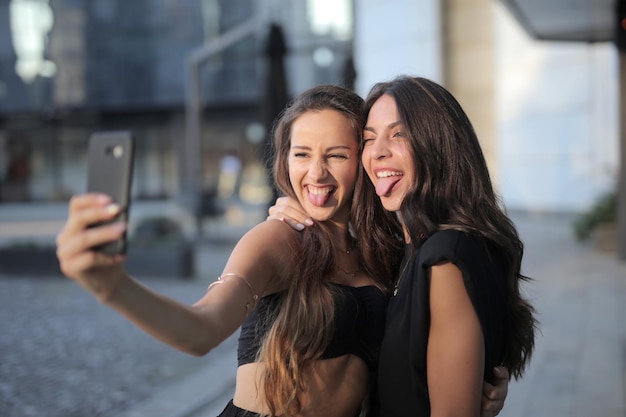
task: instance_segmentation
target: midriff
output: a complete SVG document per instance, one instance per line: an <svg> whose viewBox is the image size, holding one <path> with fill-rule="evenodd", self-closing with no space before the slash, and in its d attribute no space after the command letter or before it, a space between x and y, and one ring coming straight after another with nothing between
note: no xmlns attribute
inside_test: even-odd
<svg viewBox="0 0 626 417"><path fill-rule="evenodd" d="M303 409L298 417L354 417L357 413L368 392L369 376L367 367L361 359L354 355L344 355L339 357L316 361L312 369L304 374L308 390L301 395ZM235 392L233 403L238 407L261 414L268 415L269 411L264 400L263 384L262 377L265 366L261 361L238 366Z"/></svg>

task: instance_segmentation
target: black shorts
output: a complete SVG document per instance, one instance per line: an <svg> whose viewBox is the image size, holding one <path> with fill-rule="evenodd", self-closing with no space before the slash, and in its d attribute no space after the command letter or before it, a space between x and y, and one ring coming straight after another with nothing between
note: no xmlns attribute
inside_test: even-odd
<svg viewBox="0 0 626 417"><path fill-rule="evenodd" d="M260 414L239 408L233 404L233 400L230 400L223 411L219 415L218 417L264 417L260 415Z"/></svg>

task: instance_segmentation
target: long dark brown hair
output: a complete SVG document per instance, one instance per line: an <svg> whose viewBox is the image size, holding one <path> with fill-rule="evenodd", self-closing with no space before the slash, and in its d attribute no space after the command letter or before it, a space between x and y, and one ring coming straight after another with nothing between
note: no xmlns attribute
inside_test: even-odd
<svg viewBox="0 0 626 417"><path fill-rule="evenodd" d="M534 346L534 336L537 324L534 315L534 309L520 293L520 282L530 279L521 274L521 264L524 248L513 222L509 219L493 189L486 162L473 126L457 100L445 89L436 83L425 78L402 76L388 82L375 84L365 101L366 115L381 96L389 94L395 101L400 118L406 128L415 169L412 188L403 200L399 213L415 251L430 236L439 230L452 229L464 231L481 237L495 248L507 267L507 290L511 316L511 324L507 339L503 362L513 376L519 378L530 359Z"/></svg>
<svg viewBox="0 0 626 417"><path fill-rule="evenodd" d="M332 334L334 310L332 294L326 284L331 276L334 263L335 242L331 237L331 229L323 222L316 222L315 226L298 233L299 245L293 252L293 260L289 266L294 272L285 285L288 289L285 293L276 319L271 326L259 355L259 360L267 364L263 380L265 398L272 415L287 415L298 413L303 408L298 394L307 391L302 374L325 350ZM350 90L338 86L324 85L309 89L294 99L280 115L273 130L273 149L274 155L273 176L277 189L285 195L297 198L290 182L288 160L291 144L291 129L295 121L305 113L330 109L341 113L351 124L356 144L360 148L364 123L362 98ZM382 248L369 240L364 243L353 238L352 243L357 250L361 266L382 286L389 286L392 269L388 267L389 258L379 262L388 249ZM351 204L351 214L356 201L361 201L361 192L367 198L376 198L359 163L355 170L356 182ZM388 235L381 234L383 240Z"/></svg>

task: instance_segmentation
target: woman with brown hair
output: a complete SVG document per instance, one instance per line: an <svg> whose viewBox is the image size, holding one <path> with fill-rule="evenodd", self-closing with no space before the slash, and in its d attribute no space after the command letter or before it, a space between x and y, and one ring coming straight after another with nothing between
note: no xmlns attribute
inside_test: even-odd
<svg viewBox="0 0 626 417"><path fill-rule="evenodd" d="M120 237L126 225L118 224L93 228L88 225L113 218L119 210L106 196L90 194L72 197L67 224L58 237L58 255L62 271L96 296L99 301L116 310L157 339L179 350L195 355L205 354L241 327L235 395L223 415L243 415L247 411L263 415L351 417L356 415L367 396L383 330L387 285L391 268L367 260L381 258L387 250L381 245L361 254L348 230L355 183L366 181L359 167L360 136L363 123L360 97L341 87L320 86L303 93L284 111L275 129L276 162L274 176L281 191L299 201L319 227L300 235L279 221L262 222L245 234L231 253L221 276L198 302L189 307L153 292L124 272L122 256L108 256L92 250L94 246Z"/></svg>

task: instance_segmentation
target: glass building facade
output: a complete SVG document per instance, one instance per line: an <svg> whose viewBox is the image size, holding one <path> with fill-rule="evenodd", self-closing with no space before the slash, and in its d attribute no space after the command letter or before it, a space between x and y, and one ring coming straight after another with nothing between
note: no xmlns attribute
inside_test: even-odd
<svg viewBox="0 0 626 417"><path fill-rule="evenodd" d="M85 189L86 147L91 132L107 130L132 130L137 140L133 195L139 199L171 198L179 192L180 163L185 134L185 105L186 63L191 53L254 17L268 24L223 51L210 57L200 68L201 123L200 132L203 188L215 187L223 157L236 155L253 183L259 174L259 135L251 134L262 120L267 64L263 53L270 23L276 23L284 29L287 46L285 61L288 91L291 96L319 83L346 83L346 65L351 55L351 1L225 0L0 0L0 203L24 201L61 201Z"/></svg>

